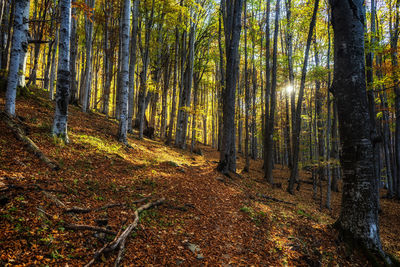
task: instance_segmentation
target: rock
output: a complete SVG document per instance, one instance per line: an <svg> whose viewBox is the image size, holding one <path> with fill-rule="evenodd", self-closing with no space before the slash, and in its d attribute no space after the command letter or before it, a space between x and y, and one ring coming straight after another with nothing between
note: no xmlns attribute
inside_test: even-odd
<svg viewBox="0 0 400 267"><path fill-rule="evenodd" d="M199 253L201 254L197 254L196 258L199 260L203 260L204 258L203 254Z"/></svg>
<svg viewBox="0 0 400 267"><path fill-rule="evenodd" d="M195 244L190 243L186 243L186 245L190 251L191 250L193 253L197 254L195 253L200 252L200 247Z"/></svg>

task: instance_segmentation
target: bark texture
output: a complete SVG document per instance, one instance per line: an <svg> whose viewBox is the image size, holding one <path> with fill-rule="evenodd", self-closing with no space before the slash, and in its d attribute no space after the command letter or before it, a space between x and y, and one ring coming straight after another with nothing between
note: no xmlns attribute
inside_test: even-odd
<svg viewBox="0 0 400 267"><path fill-rule="evenodd" d="M343 151L341 157L341 162L344 174L342 203L340 216L336 224L341 230L344 236L360 242L366 248L382 252L379 234L378 217L378 205L376 196L373 147L371 136L372 131L366 91L364 47L364 23L363 0L348 1L344 0L330 0L332 12L332 23L334 31L334 57L335 61L333 89L337 103L339 122L339 130Z"/></svg>
<svg viewBox="0 0 400 267"><path fill-rule="evenodd" d="M58 65L57 79L56 106L55 115L53 123L52 132L53 135L61 138L68 144L67 124L68 116L68 109L70 85L70 36L71 14L71 0L60 0L60 11L61 17L59 35Z"/></svg>

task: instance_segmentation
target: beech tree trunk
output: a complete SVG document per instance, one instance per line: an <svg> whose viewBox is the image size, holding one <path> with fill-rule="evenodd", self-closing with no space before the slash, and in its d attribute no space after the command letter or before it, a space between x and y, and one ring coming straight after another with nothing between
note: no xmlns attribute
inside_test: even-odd
<svg viewBox="0 0 400 267"><path fill-rule="evenodd" d="M237 55L240 38L241 26L241 16L243 4L243 0L236 0L228 1L222 0L221 5L224 16L225 42L226 52L226 77L223 98L223 133L221 150L220 155L220 161L218 166L218 170L227 175L229 171L236 172L236 159L235 136L235 97L237 81L237 75L236 66L239 64Z"/></svg>
<svg viewBox="0 0 400 267"><path fill-rule="evenodd" d="M122 13L123 15L121 19L122 20L121 53L121 70L120 77L121 81L120 102L120 113L118 135L118 140L123 143L127 144L128 120L128 102L129 80L129 56L130 26L130 12L131 0L124 0L123 11Z"/></svg>
<svg viewBox="0 0 400 267"><path fill-rule="evenodd" d="M178 59L179 53L178 55L179 45L179 31L178 27L176 27L175 32L175 45L174 66L173 87L172 105L168 129L168 136L166 142L168 146L171 143L172 139L173 128L176 115L176 94L178 67Z"/></svg>
<svg viewBox="0 0 400 267"><path fill-rule="evenodd" d="M77 33L77 20L74 18L72 18L71 23L71 32L70 63L71 79L70 84L71 82L70 91L71 89L70 98L70 103L76 105L78 101L77 100L77 95L78 85L76 77L77 75L76 65L78 50L78 40L79 36ZM74 16L76 13L76 8L72 8L72 15Z"/></svg>
<svg viewBox="0 0 400 267"><path fill-rule="evenodd" d="M57 80L56 105L54 121L53 120L52 134L63 139L67 144L68 142L67 124L70 82L70 36L71 14L71 0L60 0L60 11L61 17L59 35L58 63Z"/></svg>
<svg viewBox="0 0 400 267"><path fill-rule="evenodd" d="M301 114L304 91L308 62L309 52L316 20L319 2L319 0L315 0L314 9L309 29L305 51L304 60L302 70L301 81L300 85L299 92L295 114L295 121L293 129L292 139L293 147L293 166L291 170L289 184L287 190L290 194L293 194L294 185L297 179L298 169L298 164L300 143L301 121Z"/></svg>
<svg viewBox="0 0 400 267"><path fill-rule="evenodd" d="M274 134L275 110L276 104L276 99L277 77L277 57L279 24L280 8L280 0L277 0L276 4L275 23L274 35L273 52L272 80L271 82L270 103L269 110L265 109L268 114L266 121L266 128L265 136L266 134L265 159L267 164L264 166L265 170L265 178L269 183L273 184L273 177L272 172L273 166L274 144L273 136Z"/></svg>
<svg viewBox="0 0 400 267"><path fill-rule="evenodd" d="M18 75L20 63L20 59L23 55L24 47L28 45L24 43L24 35L26 34L24 30L24 21L23 16L24 12L29 4L29 0L15 0L15 10L14 15L12 44L10 60L8 76L6 96L5 112L9 115L13 117L15 116L15 107L17 87L19 77Z"/></svg>
<svg viewBox="0 0 400 267"><path fill-rule="evenodd" d="M90 108L91 87L92 73L92 50L93 28L93 24L90 18L86 18L85 22L86 40L86 49L85 47L86 54L85 77L83 91L82 112L87 112ZM95 0L87 0L87 4L92 8L94 8Z"/></svg>
<svg viewBox="0 0 400 267"><path fill-rule="evenodd" d="M128 112L128 133L133 131L132 123L133 124L134 105L135 101L134 97L135 87L135 77L136 55L137 42L138 20L138 10L139 0L134 0L133 2L132 15L133 19L132 20L132 30L130 46L130 53L129 76L129 89Z"/></svg>
<svg viewBox="0 0 400 267"><path fill-rule="evenodd" d="M28 3L23 11L23 30L24 34L22 35L23 39L21 45L22 43L22 48L20 57L19 68L19 77L18 86L23 87L26 85L25 78L26 67L28 46L29 32L29 17L30 5L30 1L28 1Z"/></svg>
<svg viewBox="0 0 400 267"><path fill-rule="evenodd" d="M340 216L336 224L344 237L358 242L365 247L382 253L382 249L379 235L378 214L378 204L376 194L376 178L374 170L373 142L371 135L371 124L366 91L364 47L364 37L363 0L348 1L344 0L330 0L332 15L332 23L334 31L334 57L335 61L334 72L333 90L337 103L340 126L339 130L343 149L341 157L341 161L344 175L343 180L343 192Z"/></svg>

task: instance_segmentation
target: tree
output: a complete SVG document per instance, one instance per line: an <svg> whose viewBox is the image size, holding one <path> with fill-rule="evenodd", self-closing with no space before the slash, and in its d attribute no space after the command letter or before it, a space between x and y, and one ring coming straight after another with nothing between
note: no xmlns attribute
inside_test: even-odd
<svg viewBox="0 0 400 267"><path fill-rule="evenodd" d="M271 85L271 89L269 97L269 109L264 110L267 114L266 119L266 129L265 133L266 137L265 155L266 165L264 166L265 172L265 177L269 183L273 184L273 180L272 169L273 167L274 143L273 137L274 133L274 126L276 103L276 99L277 77L277 52L279 25L280 4L280 0L277 0L276 4L275 23L274 35L273 52L272 77Z"/></svg>
<svg viewBox="0 0 400 267"><path fill-rule="evenodd" d="M71 0L60 0L60 12L61 16L59 34L58 66L57 77L57 84L55 116L53 122L52 135L63 139L67 143L69 142L67 130L68 114L68 110L70 83L70 37L71 15Z"/></svg>
<svg viewBox="0 0 400 267"><path fill-rule="evenodd" d="M128 118L128 110L129 72L129 55L130 25L130 4L131 0L124 0L122 21L121 52L122 57L121 60L121 71L120 76L121 80L120 105L120 116L119 121L118 140L126 144L127 144Z"/></svg>
<svg viewBox="0 0 400 267"><path fill-rule="evenodd" d="M316 20L317 12L318 10L319 0L315 0L313 13L309 29L305 51L303 64L301 76L301 81L300 85L299 92L295 114L295 121L293 129L292 139L293 147L293 165L291 170L289 183L287 189L289 193L293 194L294 183L297 179L300 144L301 117L302 101L303 103L304 92L308 62L309 52Z"/></svg>
<svg viewBox="0 0 400 267"><path fill-rule="evenodd" d="M11 116L15 116L15 107L17 87L19 76L19 72L20 60L24 55L27 48L26 38L26 34L25 30L24 25L28 21L24 21L24 14L26 14L25 10L28 8L29 10L29 0L15 0L15 6L12 45L9 70L7 86L5 112Z"/></svg>
<svg viewBox="0 0 400 267"><path fill-rule="evenodd" d="M240 39L241 25L241 15L243 3L243 0L236 0L228 1L222 0L221 3L224 19L225 40L226 58L226 75L225 86L223 96L223 133L221 150L220 155L220 161L218 165L218 170L226 174L230 171L232 172L236 172L236 162L235 139L235 97L237 81L237 76L236 67L238 63L238 48Z"/></svg>
<svg viewBox="0 0 400 267"><path fill-rule="evenodd" d="M340 216L336 224L345 238L355 240L367 248L378 252L383 255L379 234L378 215L378 205L376 196L374 164L372 131L366 91L364 45L363 0L348 1L342 0L330 0L332 15L332 22L334 33L334 72L333 89L334 95L337 100L338 115L340 124L339 130L343 149L341 160L344 175L343 179L344 183Z"/></svg>
<svg viewBox="0 0 400 267"><path fill-rule="evenodd" d="M82 90L83 91L82 110L83 112L87 112L90 107L91 88L92 72L92 50L93 42L92 44L93 34L93 23L90 17L92 15L91 13L86 16L85 20L86 46L86 60L85 73L85 77ZM95 0L87 0L86 3L92 10L95 4Z"/></svg>

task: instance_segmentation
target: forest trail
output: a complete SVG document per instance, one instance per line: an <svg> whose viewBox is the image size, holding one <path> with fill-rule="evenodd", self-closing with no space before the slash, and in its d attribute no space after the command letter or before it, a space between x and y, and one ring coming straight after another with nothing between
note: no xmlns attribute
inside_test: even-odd
<svg viewBox="0 0 400 267"><path fill-rule="evenodd" d="M55 140L49 135L54 105L36 90L31 96L18 100L17 110L26 133L50 159L54 160L62 168L58 171L52 171L18 142L4 122L0 120L0 203L0 265L19 265L40 264L76 266L86 264L110 237L104 237L89 231L65 229L68 224L78 224L96 226L95 220L105 219L110 230L118 232L122 225L132 223L134 210L141 205L137 200L154 200L164 197L166 201L165 205L143 212L138 229L127 240L123 265L237 266L244 265L291 266L296 265L326 266L332 264L365 266L366 260L358 253L352 253L341 243L337 241L337 233L329 226L334 222L339 210L340 193L333 193L333 211L319 210L319 202L312 199L312 189L310 184L302 184L301 190L292 196L285 192L288 171L277 166L274 172L276 183L282 183L282 188L273 188L263 181L262 161L251 161L251 171L227 179L215 170L219 153L209 146L200 146L204 156L192 154L187 151L165 146L160 140L136 140L135 135L130 135L128 140L132 148L127 148L116 141L116 121L96 113L83 114L78 107L71 107L69 119L69 133L71 142L68 146ZM400 257L400 226L395 213L399 208L399 202L383 199L382 204L386 213L381 217L381 233L384 249ZM119 202L125 205L81 214L67 214L64 209L75 207L95 208ZM101 258L102 264L109 267L117 256L115 252ZM290 202L295 205L265 199L261 195ZM244 163L241 157L238 162L238 170L243 169ZM309 174L303 172L300 179L309 180ZM3 94L0 100L0 107L4 106ZM55 200L60 200L65 207Z"/></svg>

